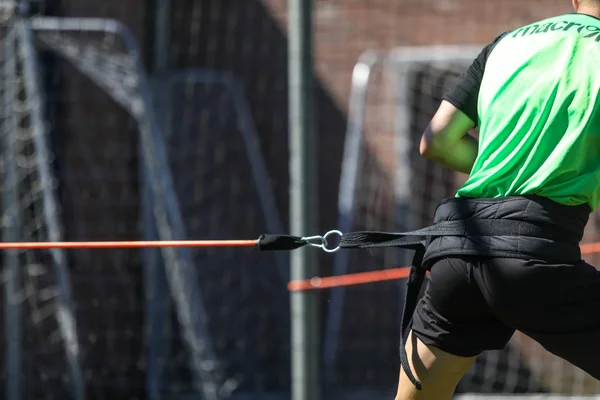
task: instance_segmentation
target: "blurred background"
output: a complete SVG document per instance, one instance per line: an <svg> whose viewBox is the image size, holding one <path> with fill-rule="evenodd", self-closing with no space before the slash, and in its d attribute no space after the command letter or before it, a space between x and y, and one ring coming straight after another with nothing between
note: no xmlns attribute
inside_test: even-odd
<svg viewBox="0 0 600 400"><path fill-rule="evenodd" d="M290 13L287 0L41 0L34 2L0 2L0 161L3 241L225 239L255 239L262 233L290 233L290 160L295 150L290 144L290 72ZM7 399L292 399L292 360L290 304L290 254L228 248L2 251L2 327L0 397ZM314 169L308 202L315 234L332 230L401 230L428 225L438 201L451 195L465 178L417 157L417 141L451 82L497 34L552 15L571 12L569 0L315 0L305 4L311 7L313 56L304 64L312 67L308 123L315 140L307 161ZM393 280L310 292L299 296L316 304L304 321L315 329L302 351L310 352L318 382L303 381L324 399L393 399L399 367L398 351L404 280ZM600 394L600 384L581 371L554 357L523 335L517 334L505 350L483 353L458 387L458 395L467 398L520 398L530 394L576 396ZM381 270L405 266L410 254L390 249L325 255L309 260L320 277ZM598 213L592 215L584 242L600 241ZM586 254L586 260L598 264L599 258Z"/></svg>

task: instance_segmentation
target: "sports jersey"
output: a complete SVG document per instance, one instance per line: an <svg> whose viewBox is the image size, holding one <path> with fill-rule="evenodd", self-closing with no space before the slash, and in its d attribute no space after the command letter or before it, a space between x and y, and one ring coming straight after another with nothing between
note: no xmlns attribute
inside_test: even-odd
<svg viewBox="0 0 600 400"><path fill-rule="evenodd" d="M479 126L479 148L477 157L468 180L457 192L457 197L493 198L521 195L539 195L564 205L579 205L587 203L593 211L600 201L600 19L584 14L567 14L537 22L500 35L482 51L466 72L462 74L444 98L469 116Z"/></svg>

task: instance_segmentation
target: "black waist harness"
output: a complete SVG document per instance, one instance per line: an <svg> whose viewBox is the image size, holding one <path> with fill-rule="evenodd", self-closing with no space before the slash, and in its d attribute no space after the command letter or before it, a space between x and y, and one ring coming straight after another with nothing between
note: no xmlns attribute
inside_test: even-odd
<svg viewBox="0 0 600 400"><path fill-rule="evenodd" d="M413 375L408 363L405 347L409 324L412 318L427 271L438 257L465 255L488 257L504 257L530 259L535 258L552 262L573 262L581 259L579 244L590 213L590 208L586 205L571 207L561 205L547 199L535 196L525 196L496 199L446 199L439 204L435 214L433 225L416 231L395 233L373 232L359 232L344 234L341 239L340 248L362 248L395 247L406 248L415 250L408 280L404 307L401 324L402 335L400 349L400 355L402 367L409 378L419 390L422 386ZM410 241L405 237L425 237L425 240Z"/></svg>

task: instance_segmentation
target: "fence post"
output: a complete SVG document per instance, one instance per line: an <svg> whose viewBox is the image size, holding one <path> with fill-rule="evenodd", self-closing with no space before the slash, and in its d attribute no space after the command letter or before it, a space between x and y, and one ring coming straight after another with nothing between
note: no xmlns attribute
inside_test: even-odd
<svg viewBox="0 0 600 400"><path fill-rule="evenodd" d="M290 231L296 236L314 235L316 207L315 158L313 110L312 13L312 0L289 0L288 18L289 22L288 71L289 91L290 211ZM292 400L320 400L319 340L317 292L292 292L290 296L291 316L291 348ZM316 255L314 250L300 249L291 253L291 280L304 279L316 273Z"/></svg>

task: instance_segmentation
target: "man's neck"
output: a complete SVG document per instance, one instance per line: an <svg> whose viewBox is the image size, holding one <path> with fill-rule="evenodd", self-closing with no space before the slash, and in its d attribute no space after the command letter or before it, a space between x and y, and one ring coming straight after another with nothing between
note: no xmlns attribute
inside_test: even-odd
<svg viewBox="0 0 600 400"><path fill-rule="evenodd" d="M600 19L600 6L581 5L577 13L584 14L586 14L594 17Z"/></svg>

